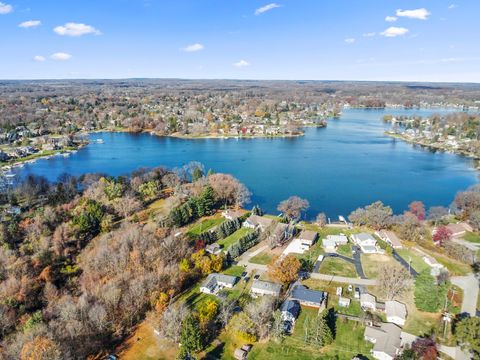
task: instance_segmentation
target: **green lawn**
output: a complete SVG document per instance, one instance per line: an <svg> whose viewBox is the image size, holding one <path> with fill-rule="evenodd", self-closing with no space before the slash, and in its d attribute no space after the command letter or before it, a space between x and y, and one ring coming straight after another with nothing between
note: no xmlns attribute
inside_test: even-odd
<svg viewBox="0 0 480 360"><path fill-rule="evenodd" d="M230 244L231 245L247 234L253 231L254 230L247 228L243 227L238 230L229 236L225 238L218 241L216 242L221 246L225 249L225 250L229 248Z"/></svg>
<svg viewBox="0 0 480 360"><path fill-rule="evenodd" d="M348 257L352 258L352 244L350 243L348 243L344 245L340 245L337 249L337 252L342 255Z"/></svg>
<svg viewBox="0 0 480 360"><path fill-rule="evenodd" d="M351 277L355 278L358 277L354 265L339 258L327 257L322 262L319 272L323 274L334 275L338 276Z"/></svg>
<svg viewBox="0 0 480 360"><path fill-rule="evenodd" d="M336 304L335 309L338 313L346 315L355 316L360 317L363 311L362 310L360 305L360 301L351 300L349 307L341 307L337 305Z"/></svg>
<svg viewBox="0 0 480 360"><path fill-rule="evenodd" d="M213 217L215 218L211 218L203 219L197 222L188 229L187 234L188 235L199 235L222 223L225 219L221 217Z"/></svg>
<svg viewBox="0 0 480 360"><path fill-rule="evenodd" d="M269 254L266 252L261 252L253 257L248 261L251 263L265 265L269 264L271 261L273 257Z"/></svg>
<svg viewBox="0 0 480 360"><path fill-rule="evenodd" d="M349 360L357 354L362 354L369 359L370 350L372 345L367 342L363 339L364 327L359 323L337 319L336 324L336 336L333 343L323 348L305 344L304 340L303 326L304 322L307 317L317 316L318 311L314 309L302 308L301 314L296 322L294 332L291 336L289 336L280 344L270 341L266 343L255 343L249 357L249 359L301 360L314 359L314 360L327 359Z"/></svg>
<svg viewBox="0 0 480 360"><path fill-rule="evenodd" d="M418 272L420 272L426 269L429 269L429 267L424 261L422 256L416 252L413 251L406 248L401 248L403 249L397 249L396 251L402 258L408 262L411 260L411 265L414 270Z"/></svg>
<svg viewBox="0 0 480 360"><path fill-rule="evenodd" d="M461 238L469 242L476 243L480 243L480 234L471 232L468 232Z"/></svg>

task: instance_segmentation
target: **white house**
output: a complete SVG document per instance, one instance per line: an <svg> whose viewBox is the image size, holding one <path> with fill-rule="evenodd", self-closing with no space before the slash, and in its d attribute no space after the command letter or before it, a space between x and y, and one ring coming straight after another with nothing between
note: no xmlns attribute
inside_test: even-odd
<svg viewBox="0 0 480 360"><path fill-rule="evenodd" d="M422 257L424 261L431 269L431 271L430 272L432 276L436 276L440 274L440 273L445 267L441 264L434 258L430 256L426 255Z"/></svg>
<svg viewBox="0 0 480 360"><path fill-rule="evenodd" d="M216 243L211 243L213 244L210 244L205 247L205 251L208 253L215 255L217 255L221 253L221 249L220 245Z"/></svg>
<svg viewBox="0 0 480 360"><path fill-rule="evenodd" d="M348 242L348 238L344 235L329 235L324 239L322 241L322 245L327 252L334 252L338 246L347 244Z"/></svg>
<svg viewBox="0 0 480 360"><path fill-rule="evenodd" d="M360 304L363 309L377 310L376 309L376 297L368 293L362 293L360 296Z"/></svg>
<svg viewBox="0 0 480 360"><path fill-rule="evenodd" d="M204 282L202 284L200 288L200 292L208 294L216 294L224 288L233 288L233 287L237 281L237 277L217 273L213 273L208 275Z"/></svg>
<svg viewBox="0 0 480 360"><path fill-rule="evenodd" d="M339 298L338 305L341 307L346 307L350 306L350 304L351 300L348 298L340 296Z"/></svg>
<svg viewBox="0 0 480 360"><path fill-rule="evenodd" d="M404 326L406 320L407 314L407 309L405 305L397 301L392 300L390 301L386 301L385 304L385 309L387 320L387 322L396 324L400 326Z"/></svg>
<svg viewBox="0 0 480 360"><path fill-rule="evenodd" d="M359 246L362 252L368 254L382 252L378 249L376 240L371 234L365 233L360 233L358 234L352 234L351 236L352 242L353 242Z"/></svg>
<svg viewBox="0 0 480 360"><path fill-rule="evenodd" d="M267 295L277 297L280 295L281 287L281 285L274 283L266 281L255 279L253 282L251 289L251 293L253 297L255 297Z"/></svg>
<svg viewBox="0 0 480 360"><path fill-rule="evenodd" d="M274 220L269 218L256 215L250 215L245 221L242 226L248 228L254 229L258 229L262 231L266 230L269 227L274 223Z"/></svg>
<svg viewBox="0 0 480 360"><path fill-rule="evenodd" d="M232 210L229 209L222 211L221 216L228 220L233 220L243 216L244 213L242 211L238 210Z"/></svg>
<svg viewBox="0 0 480 360"><path fill-rule="evenodd" d="M367 326L364 333L364 338L375 345L371 351L373 357L378 360L393 360L401 351L401 328L394 324L390 323L382 323L380 327Z"/></svg>

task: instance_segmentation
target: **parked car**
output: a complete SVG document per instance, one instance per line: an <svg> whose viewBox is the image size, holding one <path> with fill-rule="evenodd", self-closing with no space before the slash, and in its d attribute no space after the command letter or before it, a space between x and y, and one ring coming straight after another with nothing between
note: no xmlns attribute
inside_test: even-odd
<svg viewBox="0 0 480 360"><path fill-rule="evenodd" d="M353 291L353 287L350 283L350 285L348 285L348 292L352 292Z"/></svg>
<svg viewBox="0 0 480 360"><path fill-rule="evenodd" d="M336 290L336 294L337 296L341 296L343 291L343 288L341 287L337 287Z"/></svg>
<svg viewBox="0 0 480 360"><path fill-rule="evenodd" d="M255 280L258 280L260 277L259 273L258 275L257 273L254 277Z"/></svg>

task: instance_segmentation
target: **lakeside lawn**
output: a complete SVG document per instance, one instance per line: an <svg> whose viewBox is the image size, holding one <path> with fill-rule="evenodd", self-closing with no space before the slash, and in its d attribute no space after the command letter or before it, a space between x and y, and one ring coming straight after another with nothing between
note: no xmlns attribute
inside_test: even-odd
<svg viewBox="0 0 480 360"><path fill-rule="evenodd" d="M219 216L215 216L213 217L208 218L204 219L201 219L188 229L187 234L188 235L192 236L193 235L200 235L200 234L205 232L224 222L224 218Z"/></svg>
<svg viewBox="0 0 480 360"><path fill-rule="evenodd" d="M480 244L480 234L471 232L467 232L462 238L462 239L467 241L469 242L476 243Z"/></svg>
<svg viewBox="0 0 480 360"><path fill-rule="evenodd" d="M272 255L265 251L258 254L251 258L250 258L249 262L251 263L263 265L267 265L268 264L272 261L273 257Z"/></svg>
<svg viewBox="0 0 480 360"><path fill-rule="evenodd" d="M359 277L355 269L354 265L339 258L328 257L323 260L319 270L320 273L323 274L339 276L350 277L354 278Z"/></svg>
<svg viewBox="0 0 480 360"><path fill-rule="evenodd" d="M347 243L348 244L338 246L337 251L338 254L348 257L353 258L352 249L352 244L351 242Z"/></svg>
<svg viewBox="0 0 480 360"><path fill-rule="evenodd" d="M218 241L216 242L221 246L222 246L224 250L227 250L230 246L231 245L249 233L253 232L253 230L248 228L243 227L238 230L229 236L225 238Z"/></svg>

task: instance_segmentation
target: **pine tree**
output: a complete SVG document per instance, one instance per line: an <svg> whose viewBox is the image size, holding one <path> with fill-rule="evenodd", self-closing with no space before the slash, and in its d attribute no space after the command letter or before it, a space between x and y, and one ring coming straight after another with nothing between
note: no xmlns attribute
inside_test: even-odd
<svg viewBox="0 0 480 360"><path fill-rule="evenodd" d="M197 352L201 350L203 346L202 339L202 335L199 322L197 318L192 315L190 315L184 320L180 337L182 352L188 353L188 354Z"/></svg>

